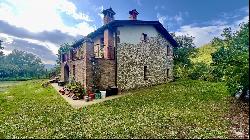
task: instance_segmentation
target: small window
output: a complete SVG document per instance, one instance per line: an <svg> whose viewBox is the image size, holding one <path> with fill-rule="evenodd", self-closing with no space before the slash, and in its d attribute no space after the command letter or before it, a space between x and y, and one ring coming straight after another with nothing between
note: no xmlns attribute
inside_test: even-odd
<svg viewBox="0 0 250 140"><path fill-rule="evenodd" d="M75 65L73 65L73 76L75 79Z"/></svg>
<svg viewBox="0 0 250 140"><path fill-rule="evenodd" d="M117 43L120 43L120 38L121 37L117 36Z"/></svg>
<svg viewBox="0 0 250 140"><path fill-rule="evenodd" d="M142 34L142 40L145 41L147 40L147 34L143 33Z"/></svg>
<svg viewBox="0 0 250 140"><path fill-rule="evenodd" d="M148 67L146 66L144 66L144 80L147 80L148 78Z"/></svg>
<svg viewBox="0 0 250 140"><path fill-rule="evenodd" d="M171 46L167 45L167 56L170 56L170 47Z"/></svg>
<svg viewBox="0 0 250 140"><path fill-rule="evenodd" d="M167 76L169 79L169 69L167 69Z"/></svg>
<svg viewBox="0 0 250 140"><path fill-rule="evenodd" d="M120 31L118 29L116 33L118 34L116 35L120 35Z"/></svg>

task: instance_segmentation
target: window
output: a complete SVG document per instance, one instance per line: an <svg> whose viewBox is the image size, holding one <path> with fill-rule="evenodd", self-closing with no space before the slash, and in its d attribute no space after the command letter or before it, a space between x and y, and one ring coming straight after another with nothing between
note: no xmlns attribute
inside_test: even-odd
<svg viewBox="0 0 250 140"><path fill-rule="evenodd" d="M116 35L120 35L120 31L118 29L116 33L118 34Z"/></svg>
<svg viewBox="0 0 250 140"><path fill-rule="evenodd" d="M169 79L169 69L167 69L167 76Z"/></svg>
<svg viewBox="0 0 250 140"><path fill-rule="evenodd" d="M73 65L73 76L75 79L75 65Z"/></svg>
<svg viewBox="0 0 250 140"><path fill-rule="evenodd" d="M142 34L142 41L146 41L147 39L147 34L143 33Z"/></svg>
<svg viewBox="0 0 250 140"><path fill-rule="evenodd" d="M147 66L144 66L144 80L147 80L148 78L148 70Z"/></svg>
<svg viewBox="0 0 250 140"><path fill-rule="evenodd" d="M120 43L120 38L121 37L117 36L117 43Z"/></svg>
<svg viewBox="0 0 250 140"><path fill-rule="evenodd" d="M171 46L167 45L167 56L170 56L170 47Z"/></svg>

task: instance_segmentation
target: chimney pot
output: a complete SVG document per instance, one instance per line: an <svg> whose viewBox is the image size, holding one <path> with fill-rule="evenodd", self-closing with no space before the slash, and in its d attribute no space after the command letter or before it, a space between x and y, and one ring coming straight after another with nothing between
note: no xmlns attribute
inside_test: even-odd
<svg viewBox="0 0 250 140"><path fill-rule="evenodd" d="M110 8L102 11L103 15L104 15L103 19L104 25L109 23L110 22L114 20L114 16L116 13L112 10L111 6Z"/></svg>
<svg viewBox="0 0 250 140"><path fill-rule="evenodd" d="M129 11L130 17L129 16L130 20L137 20L137 16L139 13L135 10L137 9L132 9L134 10Z"/></svg>

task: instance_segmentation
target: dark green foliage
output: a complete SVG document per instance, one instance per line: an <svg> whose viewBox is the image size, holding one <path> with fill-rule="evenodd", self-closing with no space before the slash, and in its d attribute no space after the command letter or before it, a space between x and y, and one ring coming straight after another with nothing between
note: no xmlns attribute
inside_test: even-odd
<svg viewBox="0 0 250 140"><path fill-rule="evenodd" d="M227 84L227 86L231 94L231 95L235 95L239 87L239 86L243 86L243 91L245 91L250 88L249 87L249 27L249 23L245 23L240 25L240 29L237 31L233 33L230 28L228 28L224 29L222 36L224 39L215 38L212 43L213 46L219 47L218 51L212 54L212 59L213 61L212 66L214 66L214 71L218 72L217 77L221 79L224 78Z"/></svg>
<svg viewBox="0 0 250 140"><path fill-rule="evenodd" d="M192 56L193 58L197 52L197 51L195 48L194 42L193 41L194 37L190 36L183 35L181 36L177 36L173 33L172 35L174 39L175 39L178 44L178 47L174 47L173 49L174 53L174 74L175 78L186 78L188 77L188 73L189 69L192 65L191 60Z"/></svg>
<svg viewBox="0 0 250 140"><path fill-rule="evenodd" d="M59 49L58 50L58 55L57 53L58 59L57 60L57 64L60 64L61 56L62 54L67 53L70 51L71 47L72 46L68 43L64 43L62 44L61 44Z"/></svg>
<svg viewBox="0 0 250 140"><path fill-rule="evenodd" d="M83 96L86 95L86 91L84 87L84 85L83 85L79 82L75 82L77 81L73 80L68 84L67 83L66 88L73 92L79 99L83 99Z"/></svg>
<svg viewBox="0 0 250 140"><path fill-rule="evenodd" d="M185 35L179 36L177 36L173 33L172 35L174 39L175 39L178 44L178 47L174 47L174 63L175 65L190 66L191 64L191 60L190 58L194 56L197 52L195 48L195 45L193 41L194 37Z"/></svg>
<svg viewBox="0 0 250 140"><path fill-rule="evenodd" d="M45 78L46 76L46 72L44 68L44 64L42 63L41 59L34 55L23 51L13 50L10 54L3 57L0 63L0 80L27 80L35 78Z"/></svg>

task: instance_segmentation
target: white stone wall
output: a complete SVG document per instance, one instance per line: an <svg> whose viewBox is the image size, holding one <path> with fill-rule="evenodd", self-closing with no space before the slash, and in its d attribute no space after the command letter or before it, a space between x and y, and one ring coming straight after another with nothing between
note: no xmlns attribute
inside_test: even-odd
<svg viewBox="0 0 250 140"><path fill-rule="evenodd" d="M134 44L124 43L118 44L117 51L117 84L119 89L126 90L141 87L155 85L167 82L173 80L173 48L171 44L164 38L160 35L156 36L158 37L153 37L149 38L146 42L141 42L138 44ZM147 80L144 79L144 66L147 66L148 69ZM167 46L170 46L170 55L167 55ZM169 76L166 74L169 68Z"/></svg>

